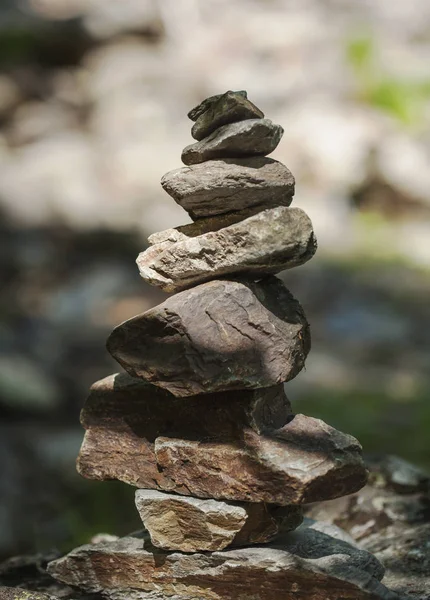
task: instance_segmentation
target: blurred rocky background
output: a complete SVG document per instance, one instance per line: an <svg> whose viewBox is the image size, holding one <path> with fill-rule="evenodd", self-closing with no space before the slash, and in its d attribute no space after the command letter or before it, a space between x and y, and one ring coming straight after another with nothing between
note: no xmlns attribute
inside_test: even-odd
<svg viewBox="0 0 430 600"><path fill-rule="evenodd" d="M134 490L120 484L85 482L75 473L74 462L82 437L78 415L90 383L119 369L104 349L105 338L116 324L164 300L165 295L141 282L134 261L150 233L187 222L187 215L162 191L159 181L164 172L180 166L181 149L192 141L186 111L210 94L243 89L270 119L281 124L286 132L273 157L285 163L297 177L296 203L311 215L319 242L318 254L310 263L282 276L290 290L300 298L312 326L313 348L305 371L286 388L296 411L312 414L359 438L367 453L395 453L423 468L430 467L430 25L429 0L21 0L0 0L0 533L0 557L72 547L101 532L123 534L140 527L132 499Z"/></svg>

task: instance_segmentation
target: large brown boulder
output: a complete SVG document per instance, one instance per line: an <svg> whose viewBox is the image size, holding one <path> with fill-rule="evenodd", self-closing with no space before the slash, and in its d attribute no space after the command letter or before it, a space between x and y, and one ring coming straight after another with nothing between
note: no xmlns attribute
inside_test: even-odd
<svg viewBox="0 0 430 600"><path fill-rule="evenodd" d="M107 342L108 351L131 375L142 378L179 396L186 396L235 389L269 387L289 380L296 376L303 367L310 347L309 327L302 308L278 278L269 277L257 284L245 280L215 280L176 294L161 304L123 323L114 329Z"/></svg>

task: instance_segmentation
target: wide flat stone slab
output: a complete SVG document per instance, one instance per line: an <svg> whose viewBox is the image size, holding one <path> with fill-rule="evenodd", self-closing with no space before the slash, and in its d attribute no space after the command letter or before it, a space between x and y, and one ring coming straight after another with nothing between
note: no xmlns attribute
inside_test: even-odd
<svg viewBox="0 0 430 600"><path fill-rule="evenodd" d="M323 527L320 532L317 524L308 523L268 545L227 550L219 552L184 554L176 552L165 552L150 546L148 537L144 533L123 538L115 542L83 546L74 550L64 557L49 564L48 572L60 581L92 593L102 592L107 597L141 600L238 600L399 600L397 596L380 583L384 572L382 565L369 553L346 541L339 529Z"/></svg>
<svg viewBox="0 0 430 600"><path fill-rule="evenodd" d="M301 506L274 507L264 504L236 503L182 496L151 490L137 490L135 498L136 505L144 526L150 535L153 546L167 550L178 550L183 552L212 551L222 550L229 546L238 546L263 543L272 540L281 530L293 530L303 522Z"/></svg>
<svg viewBox="0 0 430 600"><path fill-rule="evenodd" d="M249 119L239 122L227 124L217 129L197 143L187 146L183 151L181 157L183 163L187 165L197 164L213 159L252 156L265 156L275 150L283 134L283 128L269 120L270 119Z"/></svg>
<svg viewBox="0 0 430 600"><path fill-rule="evenodd" d="M214 280L176 294L161 304L123 323L114 329L107 341L107 350L129 373L168 390L176 396L187 396L226 390L269 387L294 378L303 367L310 347L309 327L302 308L279 279L272 276L258 283L238 280Z"/></svg>
<svg viewBox="0 0 430 600"><path fill-rule="evenodd" d="M246 92L238 92L228 91L220 96L211 97L190 112L189 116L198 114L191 131L192 137L197 140L201 140L223 125L241 121L248 119L263 118L265 114L247 99Z"/></svg>
<svg viewBox="0 0 430 600"><path fill-rule="evenodd" d="M177 230L169 230L161 242L152 246L138 256L137 263L141 277L147 282L169 292L179 291L202 282L228 275L244 273L255 278L298 266L308 261L315 253L317 245L311 221L304 211L299 208L278 207L264 211L237 223L219 230L191 237Z"/></svg>
<svg viewBox="0 0 430 600"><path fill-rule="evenodd" d="M86 431L77 464L78 471L86 478L101 480L117 479L138 487L203 498L283 505L298 504L333 498L357 491L365 484L367 473L361 458L361 447L355 438L338 431L319 420L301 415L291 415L290 406L281 386L260 390L203 395L181 399L145 382L123 374L111 376L93 385L81 415L81 422Z"/></svg>
<svg viewBox="0 0 430 600"><path fill-rule="evenodd" d="M241 158L212 160L202 163L180 168L169 172L162 177L161 184L165 191L181 206L187 211L193 220L206 217L258 207L262 210L276 206L289 206L292 200L295 182L292 173L281 163L266 157Z"/></svg>

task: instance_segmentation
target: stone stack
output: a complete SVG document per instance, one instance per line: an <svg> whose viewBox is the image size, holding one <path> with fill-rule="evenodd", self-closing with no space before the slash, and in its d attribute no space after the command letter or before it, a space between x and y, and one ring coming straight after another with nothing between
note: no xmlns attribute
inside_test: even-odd
<svg viewBox="0 0 430 600"><path fill-rule="evenodd" d="M265 156L278 145L284 130L270 121L248 100L246 92L230 92L207 99L189 113L193 137L199 141L183 149L182 160L188 166L168 173L162 179L162 187L187 211L195 223L151 235L149 248L136 259L142 279L168 292L178 292L160 305L119 325L108 338L107 349L127 372L111 376L93 385L81 417L86 433L78 460L78 470L86 478L102 480L117 479L137 487L136 504L145 529L143 534L78 549L50 565L50 572L63 582L116 598L278 600L298 598L329 599L396 598L380 582L384 568L368 553L358 549L335 528L328 530L312 521L302 524L302 505L354 493L367 482L358 441L315 418L293 414L282 384L300 373L310 348L310 330L302 307L274 274L307 262L317 250L311 219L299 208L289 208L294 194L294 177L284 165Z"/></svg>

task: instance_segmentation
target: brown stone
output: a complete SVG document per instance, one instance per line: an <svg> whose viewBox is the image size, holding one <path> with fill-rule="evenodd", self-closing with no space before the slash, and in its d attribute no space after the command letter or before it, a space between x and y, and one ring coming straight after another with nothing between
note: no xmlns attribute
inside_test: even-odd
<svg viewBox="0 0 430 600"><path fill-rule="evenodd" d="M213 159L252 156L266 156L275 150L283 134L282 127L273 123L268 119L249 119L239 122L227 124L217 129L200 141L186 147L181 154L182 162L187 165L197 164Z"/></svg>
<svg viewBox="0 0 430 600"><path fill-rule="evenodd" d="M303 264L314 255L317 245L310 219L300 208L277 207L265 211L222 229L195 237L188 237L178 230L168 230L161 242L152 246L138 256L137 261L141 277L149 283L169 292L178 291L199 283L224 276L245 273L255 279Z"/></svg>
<svg viewBox="0 0 430 600"><path fill-rule="evenodd" d="M213 102L213 97L206 101L207 109L200 111L198 106L190 113L194 115L199 112L191 131L192 137L197 140L201 140L209 135L218 128L224 125L249 119L263 118L264 114L253 104L252 104L242 92L236 92L228 91Z"/></svg>
<svg viewBox="0 0 430 600"><path fill-rule="evenodd" d="M292 416L281 385L263 390L222 393L179 399L156 387L123 374L112 376L94 384L83 410L81 420L86 432L78 461L78 471L85 477L98 480L117 479L142 488L173 492L189 496L256 503L263 502L280 505L299 504L332 498L354 492L364 485L367 473L361 458L361 447L353 437L337 431L320 420L300 415Z"/></svg>
<svg viewBox="0 0 430 600"><path fill-rule="evenodd" d="M399 600L397 596L380 583L384 570L381 564L367 552L339 538L335 527L330 529L334 536L319 530L315 524L309 523L265 546L225 550L220 552L186 554L175 552L167 552L150 547L148 538L144 534L127 537L112 543L82 546L60 559L49 564L48 571L56 579L89 592L103 592L107 597L124 598L191 600L317 600ZM141 590L142 596L135 596Z"/></svg>
<svg viewBox="0 0 430 600"><path fill-rule="evenodd" d="M278 278L268 277L259 283L253 283L246 280L218 280L208 282L170 297L163 303L123 323L114 329L107 341L108 351L129 373L170 391L178 397L234 389L268 387L292 379L302 370L310 345L310 332L302 308Z"/></svg>
<svg viewBox="0 0 430 600"><path fill-rule="evenodd" d="M206 162L185 167L168 172L161 178L161 184L164 190L181 206L187 211L193 220L206 217L258 207L262 210L276 206L289 206L292 200L295 182L292 174L283 164L272 159L264 157L241 158L211 160Z"/></svg>
<svg viewBox="0 0 430 600"><path fill-rule="evenodd" d="M297 528L302 523L302 509L298 505L280 508L262 504L235 503L189 497L149 490L137 490L136 495L136 505L145 528L149 533L153 545L166 550L178 550L183 552L212 551L221 550L229 546L240 546L268 542L278 534L281 528L289 530Z"/></svg>

